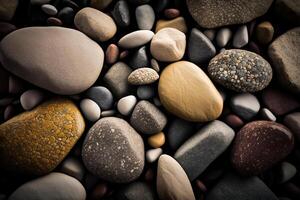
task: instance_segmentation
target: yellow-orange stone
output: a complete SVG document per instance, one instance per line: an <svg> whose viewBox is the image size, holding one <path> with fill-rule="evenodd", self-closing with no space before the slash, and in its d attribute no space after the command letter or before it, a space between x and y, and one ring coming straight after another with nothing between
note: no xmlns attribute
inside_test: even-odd
<svg viewBox="0 0 300 200"><path fill-rule="evenodd" d="M148 138L148 143L151 147L156 148L158 148L164 145L165 141L165 136L163 132L159 132L159 133L153 135Z"/></svg>
<svg viewBox="0 0 300 200"><path fill-rule="evenodd" d="M158 89L159 95L161 102L166 109L173 114L179 117L189 121L200 122L205 122L213 120L219 117L222 111L223 107L223 102L222 98L220 94L206 74L196 65L190 62L186 61L181 61L170 64L163 71L160 77Z"/></svg>
<svg viewBox="0 0 300 200"><path fill-rule="evenodd" d="M51 171L60 163L73 147L84 131L85 125L84 120L80 112L76 106L72 101L64 99L55 99L44 103L33 110L21 114L0 125L0 167L10 171L35 175L40 175L48 173Z"/></svg>

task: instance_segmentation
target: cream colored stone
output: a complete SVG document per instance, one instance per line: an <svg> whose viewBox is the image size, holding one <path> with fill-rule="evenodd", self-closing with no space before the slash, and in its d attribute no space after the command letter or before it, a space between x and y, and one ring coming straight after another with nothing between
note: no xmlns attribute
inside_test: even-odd
<svg viewBox="0 0 300 200"><path fill-rule="evenodd" d="M184 33L188 32L187 31L187 28L185 20L183 17L177 17L177 18L170 20L164 20L162 19L157 21L156 26L155 32L157 32L162 29L165 28L174 28Z"/></svg>

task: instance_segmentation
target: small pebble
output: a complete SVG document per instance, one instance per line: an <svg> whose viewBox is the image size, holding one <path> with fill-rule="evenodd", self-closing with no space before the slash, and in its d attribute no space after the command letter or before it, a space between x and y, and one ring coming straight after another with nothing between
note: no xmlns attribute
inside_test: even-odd
<svg viewBox="0 0 300 200"><path fill-rule="evenodd" d="M92 122L93 122L97 121L100 117L101 113L100 107L97 104L97 103L90 99L83 99L80 103L80 107L86 119Z"/></svg>
<svg viewBox="0 0 300 200"><path fill-rule="evenodd" d="M158 63L155 59L151 59L151 65L153 69L157 72L161 71L160 70L160 67Z"/></svg>
<svg viewBox="0 0 300 200"><path fill-rule="evenodd" d="M103 110L107 110L111 108L113 104L113 96L111 92L105 87L101 86L95 86L90 88L89 88L86 93L86 97L92 100L97 103L99 107Z"/></svg>
<svg viewBox="0 0 300 200"><path fill-rule="evenodd" d="M127 116L130 115L134 108L137 102L137 100L135 96L131 95L124 97L119 100L117 104L118 111L123 115Z"/></svg>
<svg viewBox="0 0 300 200"><path fill-rule="evenodd" d="M102 117L108 117L112 116L117 112L114 110L105 110L107 111L102 111L101 114Z"/></svg>
<svg viewBox="0 0 300 200"><path fill-rule="evenodd" d="M128 77L128 82L133 85L139 85L150 84L158 80L159 78L159 76L157 72L151 68L150 68L144 67L146 68L139 68L133 71Z"/></svg>
<svg viewBox="0 0 300 200"><path fill-rule="evenodd" d="M107 184L103 183L98 183L93 190L91 194L91 199L93 200L97 200L101 199L108 193L108 189Z"/></svg>
<svg viewBox="0 0 300 200"><path fill-rule="evenodd" d="M39 90L28 90L22 94L20 98L20 101L22 106L24 110L31 110L42 102L44 99L45 98L44 93Z"/></svg>
<svg viewBox="0 0 300 200"><path fill-rule="evenodd" d="M217 45L222 48L223 47L225 47L228 43L231 38L232 34L231 30L228 28L221 28L218 32L216 38Z"/></svg>
<svg viewBox="0 0 300 200"><path fill-rule="evenodd" d="M249 39L247 27L246 25L243 25L239 27L236 31L233 37L233 46L236 48L241 48L243 47L248 43Z"/></svg>
<svg viewBox="0 0 300 200"><path fill-rule="evenodd" d="M207 36L206 37L210 39L212 42L215 38L216 34L216 30L214 29L208 29L204 31L203 34Z"/></svg>
<svg viewBox="0 0 300 200"><path fill-rule="evenodd" d="M142 85L138 87L137 90L137 94L138 98L144 100L153 98L155 94L155 91L153 87L149 85Z"/></svg>
<svg viewBox="0 0 300 200"><path fill-rule="evenodd" d="M117 61L119 57L119 50L118 46L117 46L114 44L110 44L107 48L106 50L105 57L107 63L110 64L114 64L116 61L117 63Z"/></svg>
<svg viewBox="0 0 300 200"><path fill-rule="evenodd" d="M180 16L180 11L178 9L172 8L168 8L170 9L165 9L164 12L164 16L169 19L173 19Z"/></svg>
<svg viewBox="0 0 300 200"><path fill-rule="evenodd" d="M148 139L148 143L151 147L156 148L158 148L164 145L165 141L165 136L163 132L162 132L155 134L149 137Z"/></svg>
<svg viewBox="0 0 300 200"><path fill-rule="evenodd" d="M60 10L58 14L58 18L64 23L62 24L69 25L73 24L73 23L75 15L75 12L73 8L69 7L64 7L64 8Z"/></svg>
<svg viewBox="0 0 300 200"><path fill-rule="evenodd" d="M266 108L262 108L260 112L263 119L271 121L276 121L276 117L270 110Z"/></svg>
<svg viewBox="0 0 300 200"><path fill-rule="evenodd" d="M135 11L135 13L137 24L139 28L139 29L144 30L151 30L154 24L155 20L155 14L153 8L149 5L145 4L145 5L138 6Z"/></svg>
<svg viewBox="0 0 300 200"><path fill-rule="evenodd" d="M119 27L125 27L129 26L131 21L130 18L130 13L129 6L126 0L120 0L115 3L112 13L114 19L116 23Z"/></svg>
<svg viewBox="0 0 300 200"><path fill-rule="evenodd" d="M255 28L255 33L256 39L259 43L265 45L271 42L273 38L274 32L274 28L270 22L266 21L257 25L256 30Z"/></svg>
<svg viewBox="0 0 300 200"><path fill-rule="evenodd" d="M55 16L57 13L58 12L55 6L49 4L45 4L41 6L41 9L47 14L51 16Z"/></svg>
<svg viewBox="0 0 300 200"><path fill-rule="evenodd" d="M147 30L138 30L140 31L135 31L128 34L124 36L119 40L118 45L123 48L135 48L141 46L150 42L154 35L155 34L151 31Z"/></svg>
<svg viewBox="0 0 300 200"><path fill-rule="evenodd" d="M62 26L63 24L63 23L59 18L53 17L49 17L47 20L47 24L50 26Z"/></svg>
<svg viewBox="0 0 300 200"><path fill-rule="evenodd" d="M146 46L143 46L133 51L132 55L130 56L129 65L130 67L135 69L149 66L149 62L147 53Z"/></svg>
<svg viewBox="0 0 300 200"><path fill-rule="evenodd" d="M154 148L156 149L151 149L146 152L146 158L147 162L152 163L156 161L163 152L164 151L160 148Z"/></svg>

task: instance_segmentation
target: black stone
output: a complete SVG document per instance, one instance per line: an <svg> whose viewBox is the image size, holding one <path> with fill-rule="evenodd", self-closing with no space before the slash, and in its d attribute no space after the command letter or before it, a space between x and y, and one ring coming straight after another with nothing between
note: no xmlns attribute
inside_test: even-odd
<svg viewBox="0 0 300 200"><path fill-rule="evenodd" d="M153 192L152 188L145 183L141 182L133 182L118 192L116 196L116 200L136 200L140 199L147 200L152 200L157 199L154 192Z"/></svg>
<svg viewBox="0 0 300 200"><path fill-rule="evenodd" d="M147 56L146 46L142 46L144 47L140 47L139 49L135 50L131 56L129 63L129 65L130 67L135 69L149 66L149 60Z"/></svg>
<svg viewBox="0 0 300 200"><path fill-rule="evenodd" d="M130 12L129 7L127 2L123 0L119 0L115 5L112 14L115 21L118 26L122 27L126 27L130 25Z"/></svg>
<svg viewBox="0 0 300 200"><path fill-rule="evenodd" d="M99 105L102 110L107 110L111 108L113 104L113 96L111 92L106 88L101 86L95 86L97 87L92 87L87 91L86 96L94 101Z"/></svg>

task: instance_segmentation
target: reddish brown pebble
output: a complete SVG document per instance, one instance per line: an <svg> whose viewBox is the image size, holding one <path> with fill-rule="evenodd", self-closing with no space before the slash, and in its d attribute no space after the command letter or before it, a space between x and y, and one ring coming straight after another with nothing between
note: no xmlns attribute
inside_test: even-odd
<svg viewBox="0 0 300 200"><path fill-rule="evenodd" d="M107 185L104 183L99 183L101 184L97 184L95 188L93 190L91 195L91 199L94 200L102 199L107 193L108 191Z"/></svg>
<svg viewBox="0 0 300 200"><path fill-rule="evenodd" d="M55 17L49 17L47 20L47 24L50 26L62 26L63 24L61 20Z"/></svg>
<svg viewBox="0 0 300 200"><path fill-rule="evenodd" d="M8 23L4 22L0 22L0 39L1 39L11 32L12 32L17 29L15 25Z"/></svg>
<svg viewBox="0 0 300 200"><path fill-rule="evenodd" d="M207 192L207 188L202 181L198 180L196 180L196 186L198 187L201 192L206 193Z"/></svg>
<svg viewBox="0 0 300 200"><path fill-rule="evenodd" d="M120 59L124 59L128 56L129 52L126 50L124 52L123 50L120 54Z"/></svg>
<svg viewBox="0 0 300 200"><path fill-rule="evenodd" d="M177 9L172 8L164 10L164 14L166 18L171 19L173 19L179 16L180 16L180 11Z"/></svg>
<svg viewBox="0 0 300 200"><path fill-rule="evenodd" d="M115 44L111 44L107 47L105 55L106 57L106 62L109 64L113 64L118 60L119 54L119 50L118 46L115 45Z"/></svg>
<svg viewBox="0 0 300 200"><path fill-rule="evenodd" d="M227 115L225 119L225 123L227 123L230 127L235 128L239 128L243 126L244 124L244 123L241 118L236 115L232 114L228 114L230 115Z"/></svg>

